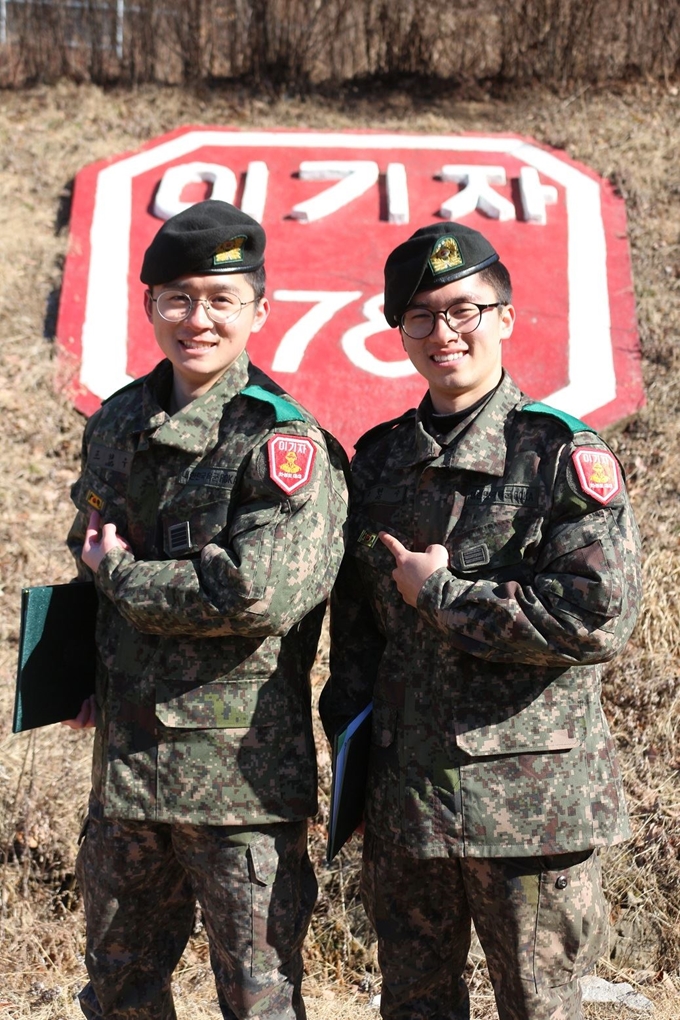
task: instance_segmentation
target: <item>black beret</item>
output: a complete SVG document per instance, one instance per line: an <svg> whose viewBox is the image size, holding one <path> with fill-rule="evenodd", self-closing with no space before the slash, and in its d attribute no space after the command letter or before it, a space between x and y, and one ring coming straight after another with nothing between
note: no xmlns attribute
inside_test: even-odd
<svg viewBox="0 0 680 1020"><path fill-rule="evenodd" d="M167 220L159 230L145 253L140 278L148 286L166 283L187 274L242 273L254 271L264 265L265 232L258 222L229 203L210 199L195 204Z"/></svg>
<svg viewBox="0 0 680 1020"><path fill-rule="evenodd" d="M417 292L432 289L476 273L498 261L500 256L481 233L463 225L451 222L439 222L420 228L408 239L391 252L385 265L384 315L391 327L397 327L404 312Z"/></svg>

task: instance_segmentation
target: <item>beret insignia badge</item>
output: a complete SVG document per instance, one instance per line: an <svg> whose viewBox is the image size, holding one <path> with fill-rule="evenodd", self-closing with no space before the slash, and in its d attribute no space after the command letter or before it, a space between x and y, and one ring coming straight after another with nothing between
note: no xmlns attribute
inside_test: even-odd
<svg viewBox="0 0 680 1020"><path fill-rule="evenodd" d="M447 236L438 239L436 244L429 259L429 265L432 272L435 276L460 266L464 265L464 260L461 254L457 240L452 236Z"/></svg>
<svg viewBox="0 0 680 1020"><path fill-rule="evenodd" d="M213 265L217 266L234 262L243 261L243 246L248 238L242 235L229 239L218 246L213 255Z"/></svg>
<svg viewBox="0 0 680 1020"><path fill-rule="evenodd" d="M618 464L614 456L606 450L588 447L581 447L572 454L572 459L580 485L583 491L601 504L605 505L621 491L621 478Z"/></svg>

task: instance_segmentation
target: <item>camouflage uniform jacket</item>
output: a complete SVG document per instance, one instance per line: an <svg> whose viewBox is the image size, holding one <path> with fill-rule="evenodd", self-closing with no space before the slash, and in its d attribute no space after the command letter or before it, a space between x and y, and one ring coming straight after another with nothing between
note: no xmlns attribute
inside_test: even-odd
<svg viewBox="0 0 680 1020"><path fill-rule="evenodd" d="M620 651L632 630L640 598L638 533L617 463L601 439L584 424L539 405L524 411L530 402L506 375L486 406L438 443L423 428L420 409L369 433L359 442L352 466L352 499L347 551L332 601L331 678L322 695L321 714L330 736L373 698L372 744L366 810L367 830L422 857L547 855L617 842L630 834L615 750L600 704L602 664ZM376 537L384 529L416 552L436 542L447 546L451 565L432 574L422 586L415 609L404 602L392 577L394 558ZM621 487L605 504L583 491L573 455L587 449L604 452L604 462Z"/></svg>
<svg viewBox="0 0 680 1020"><path fill-rule="evenodd" d="M256 824L303 819L316 811L317 773L311 718L309 673L315 654L325 603L341 561L347 501L344 454L336 443L268 377L251 365L245 352L211 389L171 418L161 407L172 383L172 367L167 361L105 402L86 425L81 476L71 491L78 512L68 539L83 579L92 576L80 559L86 521L93 506L130 542L133 551L113 550L103 558L96 576L99 598L97 641L100 661L97 679L93 787L108 817L208 824ZM276 434L295 441L306 436L315 454L307 482L288 495L270 475L269 451Z"/></svg>

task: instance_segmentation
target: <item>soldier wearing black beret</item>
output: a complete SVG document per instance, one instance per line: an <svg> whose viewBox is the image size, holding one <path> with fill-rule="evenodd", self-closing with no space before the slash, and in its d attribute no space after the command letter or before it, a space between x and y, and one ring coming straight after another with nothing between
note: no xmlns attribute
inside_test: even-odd
<svg viewBox="0 0 680 1020"><path fill-rule="evenodd" d="M385 265L385 292L384 313L390 327L397 327L404 312L418 291L428 291L481 272L500 261L499 255L484 236L477 231L461 224L445 223L435 223L419 229L389 255Z"/></svg>
<svg viewBox="0 0 680 1020"><path fill-rule="evenodd" d="M229 1020L304 1018L301 949L318 890L307 850L307 823L318 807L309 677L327 598L341 560L346 499L343 452L298 403L251 363L245 348L269 317L264 268L265 234L260 224L230 204L208 199L164 222L146 252L141 273L145 310L164 358L149 374L114 394L86 424L81 475L71 492L78 511L68 539L82 579L94 580L99 598L97 637L100 664L94 692L71 727L96 726L91 800L76 867L85 907L88 983L80 995L81 1009L90 1020L173 1020L172 975L193 928L197 900L202 909L221 1014Z"/></svg>
<svg viewBox="0 0 680 1020"><path fill-rule="evenodd" d="M186 274L215 275L252 273L263 268L266 238L264 230L258 222L228 203L215 200L196 204L166 221L156 234L145 254L140 275L141 281L150 287L177 279Z"/></svg>
<svg viewBox="0 0 680 1020"><path fill-rule="evenodd" d="M464 974L473 922L484 950L501 1020L581 1020L580 976L590 970L606 945L608 911L601 890L599 849L628 837L629 827L616 755L599 699L604 664L622 649L634 625L640 601L639 539L620 466L602 439L586 423L524 395L503 369L502 352L515 326L510 277L493 246L478 232L462 224L437 222L420 229L390 254L385 267L385 315L428 388L419 408L373 429L358 442L352 466L353 496L347 550L333 596L331 620L331 677L321 696L321 715L331 739L372 700L372 739L366 800L362 898L377 935L382 978L381 1013L388 1020L468 1020L471 1006Z"/></svg>

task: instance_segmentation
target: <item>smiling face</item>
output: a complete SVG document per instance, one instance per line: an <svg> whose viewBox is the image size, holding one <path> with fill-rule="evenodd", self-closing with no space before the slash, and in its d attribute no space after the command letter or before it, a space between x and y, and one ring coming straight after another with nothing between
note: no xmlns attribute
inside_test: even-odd
<svg viewBox="0 0 680 1020"><path fill-rule="evenodd" d="M233 322L222 324L212 322L203 304L196 301L189 316L180 322L168 322L160 316L155 300L164 290L178 289L195 299L212 297L220 293L228 293L243 302L253 302L254 292L250 283L242 274L187 275L162 285L156 285L144 295L146 314L154 329L156 340L162 352L173 365L175 406L181 407L208 390L234 362L246 347L249 336L262 328L269 314L269 305L266 298L247 304Z"/></svg>
<svg viewBox="0 0 680 1020"><path fill-rule="evenodd" d="M443 316L437 315L432 333L424 339L411 339L400 330L404 348L415 369L427 380L433 405L437 412L444 413L460 411L473 404L497 385L502 375L502 341L511 335L516 314L512 305L503 305L483 312L479 326L474 332L459 335L449 327ZM435 311L442 311L457 303L470 302L488 305L499 300L493 288L479 273L434 289L418 292L408 307L423 307Z"/></svg>

